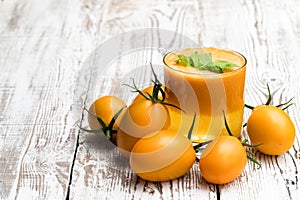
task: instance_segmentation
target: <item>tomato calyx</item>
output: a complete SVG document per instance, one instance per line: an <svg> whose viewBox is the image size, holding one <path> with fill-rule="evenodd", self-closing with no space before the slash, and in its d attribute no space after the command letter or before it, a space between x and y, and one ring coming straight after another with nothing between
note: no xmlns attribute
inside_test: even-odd
<svg viewBox="0 0 300 200"><path fill-rule="evenodd" d="M163 85L159 80L153 68L152 63L150 63L151 69L154 76L154 80L150 81L154 84L152 92L152 94L148 93L150 92L144 92L139 89L138 88L133 78L129 78L133 81L132 82L133 85L126 84L122 84L129 87L134 90L131 91L133 92L137 92L143 97L147 100L151 101L154 103L159 103L166 106L170 106L180 110L185 113L185 111L181 108L173 104L165 102L165 92L163 88L162 87ZM161 94L161 99L159 98L159 94Z"/></svg>
<svg viewBox="0 0 300 200"><path fill-rule="evenodd" d="M248 159L253 162L253 163L258 165L260 169L261 165L259 161L258 161L254 153L246 148L245 151L246 149L247 159ZM254 148L258 146L263 145L261 144L252 145L247 142L249 142L248 139L244 139L241 143L244 147L253 148ZM223 110L224 121L225 123L225 127L228 133L231 137L234 137L231 131L227 121L226 118L225 112Z"/></svg>
<svg viewBox="0 0 300 200"><path fill-rule="evenodd" d="M259 168L261 167L261 163L257 160L255 153L254 153L251 151L247 149L246 148L247 157L248 159L259 166ZM263 144L252 145L247 142L249 142L248 139L244 139L242 142L242 145L245 147L254 148L261 145Z"/></svg>
<svg viewBox="0 0 300 200"><path fill-rule="evenodd" d="M255 106L251 106L247 104L244 104L245 107L249 109L253 110L258 107L261 106L269 106L271 105L272 97L269 86L267 83L268 94L268 98L265 104L260 105L253 107ZM292 98L286 102L276 105L275 107L279 108L283 110L285 110L290 107L290 106L294 104L290 102L295 98ZM246 127L247 125L247 123L243 124L243 127ZM284 106L286 107L283 107ZM281 108L282 107L284 108Z"/></svg>
<svg viewBox="0 0 300 200"><path fill-rule="evenodd" d="M274 107L277 107L283 109L281 110L285 110L292 105L294 104L290 102L295 98L291 98L291 99L284 103L279 104ZM268 98L265 104L262 104L268 106L271 104L272 99L272 95L270 91L269 85L267 83L268 97ZM257 106L256 107L248 105L249 104L244 104L245 107L252 110L256 108ZM244 126L246 126L245 123ZM283 107L284 105L285 107ZM284 108L282 108L280 107L282 107Z"/></svg>
<svg viewBox="0 0 300 200"><path fill-rule="evenodd" d="M125 107L123 107L115 114L111 120L108 125L99 117L85 108L83 109L87 112L101 124L102 128L98 129L91 130L87 129L84 128L79 125L79 128L84 131L86 132L93 133L97 133L102 132L106 137L108 139L114 144L116 145L116 140L114 136L116 133L117 135L117 130L113 129L113 125L115 124L116 120L119 116Z"/></svg>

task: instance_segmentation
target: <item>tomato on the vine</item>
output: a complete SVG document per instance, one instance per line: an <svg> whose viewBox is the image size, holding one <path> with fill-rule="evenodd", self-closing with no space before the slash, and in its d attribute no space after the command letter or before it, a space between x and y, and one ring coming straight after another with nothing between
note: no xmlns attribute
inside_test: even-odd
<svg viewBox="0 0 300 200"><path fill-rule="evenodd" d="M245 149L240 141L236 137L232 136L220 136L219 138L208 144L206 148L202 152L199 163L201 173L204 179L208 182L216 184L225 184L230 182L240 176L244 169L246 165L247 158L247 154Z"/></svg>
<svg viewBox="0 0 300 200"><path fill-rule="evenodd" d="M253 144L262 144L256 147L256 148L263 153L270 155L279 155L284 153L290 149L294 142L295 136L295 128L293 123L287 113L286 113L281 109L277 107L268 105L262 105L254 108L248 120L247 125L247 131L250 139Z"/></svg>
<svg viewBox="0 0 300 200"><path fill-rule="evenodd" d="M250 139L253 144L261 144L256 147L260 152L269 155L279 155L284 153L289 150L292 146L294 142L295 136L295 127L293 123L288 114L283 111L292 105L292 99L284 103L274 106L270 105L272 98L269 87L267 84L268 94L268 99L265 104L254 107L244 104L248 108L253 110L247 122L247 131Z"/></svg>
<svg viewBox="0 0 300 200"><path fill-rule="evenodd" d="M114 117L122 108L126 107L126 105L123 100L115 96L104 96L97 99L91 104L89 108L88 121L90 126L92 130L95 130L103 128L103 126L92 114L100 118L104 122L107 127L111 121ZM118 120L122 117L118 117L116 124L115 122L112 128L115 130L119 129L118 128Z"/></svg>
<svg viewBox="0 0 300 200"><path fill-rule="evenodd" d="M165 102L174 105L178 106L177 107L171 106L166 106L167 109L170 116L170 124L169 129L176 130L178 130L181 124L182 116L184 113L182 110L178 109L179 105L178 100L173 98L177 98L176 97L172 97L172 102L168 101L170 100L168 99L163 96L166 88L163 86L160 88L163 90L158 93L157 98L164 101ZM142 90L142 93L146 94L147 93L152 94L153 92L154 86L148 86ZM145 99L141 94L136 94L138 95L134 98L133 103Z"/></svg>
<svg viewBox="0 0 300 200"><path fill-rule="evenodd" d="M169 113L165 106L159 103L156 103L146 99L132 103L125 112L121 120L119 125L119 129L117 133L116 142L117 140L117 145L120 149L120 150L126 154L130 152L134 145L140 138L144 137L148 134L157 131L168 128L170 124Z"/></svg>
<svg viewBox="0 0 300 200"><path fill-rule="evenodd" d="M133 171L140 177L145 180L152 181L166 181L170 180L175 179L182 176L187 173L195 161L196 155L195 151L190 140L183 135L175 131L169 130L160 130L162 131L155 132L139 140L134 146L131 153L130 158L130 165Z"/></svg>
<svg viewBox="0 0 300 200"><path fill-rule="evenodd" d="M177 109L181 109L165 101L165 93L162 85L155 74L151 64L151 68L155 78L154 85L146 88L142 91L137 88L133 79L133 86L126 85L133 89L133 91L138 93L136 98L128 108L124 114L120 123L119 129L117 135L116 142L117 140L117 145L122 153L126 155L129 155L133 147L138 140L144 137L148 134L165 129L169 128L170 124L170 115L167 107L170 106L176 107Z"/></svg>

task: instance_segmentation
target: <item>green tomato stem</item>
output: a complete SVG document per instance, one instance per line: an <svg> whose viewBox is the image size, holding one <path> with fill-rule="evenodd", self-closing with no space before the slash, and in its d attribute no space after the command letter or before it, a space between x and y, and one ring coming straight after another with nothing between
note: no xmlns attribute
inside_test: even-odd
<svg viewBox="0 0 300 200"><path fill-rule="evenodd" d="M223 110L223 115L225 123L225 126L227 131L230 136L234 136L233 135L228 124L226 119L226 115L224 111Z"/></svg>
<svg viewBox="0 0 300 200"><path fill-rule="evenodd" d="M272 97L269 86L267 83L268 94L268 98L266 103L264 104L266 105L270 105L270 104L272 100Z"/></svg>

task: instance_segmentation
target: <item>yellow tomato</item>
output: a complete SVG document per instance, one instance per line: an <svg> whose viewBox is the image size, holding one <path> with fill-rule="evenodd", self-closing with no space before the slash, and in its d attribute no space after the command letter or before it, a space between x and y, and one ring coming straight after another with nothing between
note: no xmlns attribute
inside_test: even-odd
<svg viewBox="0 0 300 200"><path fill-rule="evenodd" d="M270 155L278 155L282 154L290 149L294 142L295 136L295 128L293 123L288 115L281 109L274 106L265 105L261 105L254 108L251 115L248 120L247 125L247 130L249 137L251 141L254 145L259 144L256 148L263 153Z"/></svg>
<svg viewBox="0 0 300 200"><path fill-rule="evenodd" d="M115 96L103 96L94 101L89 108L89 111L98 117L102 119L105 124L108 125L118 111L126 106L126 104L119 98ZM96 130L102 128L102 126L95 117L93 117L90 113L88 116L88 121L90 126L92 130ZM122 117L120 116L119 116L116 122L113 126L113 129L116 130L118 129L118 120Z"/></svg>
<svg viewBox="0 0 300 200"><path fill-rule="evenodd" d="M179 109L175 107L171 106L166 106L167 109L170 116L170 124L169 129L176 130L178 130L181 124L182 119L182 115L184 115L184 113ZM163 100L166 103L172 104L179 107L179 104L177 99L167 99L167 98ZM141 91L145 94L148 93L152 95L153 90L154 86L149 86L144 89ZM138 94L133 101L133 103L145 99L141 94ZM163 98L162 93L158 93L158 99L162 100ZM165 90L165 88L166 87L162 86L162 89Z"/></svg>
<svg viewBox="0 0 300 200"><path fill-rule="evenodd" d="M218 184L224 184L228 183L232 181L239 176L243 171L246 165L247 157L246 151L243 146L241 142L235 137L231 136L220 136L218 139L208 144L202 153L199 161L200 169L202 175L205 180L211 183Z"/></svg>
<svg viewBox="0 0 300 200"><path fill-rule="evenodd" d="M131 152L131 150L135 143L141 138L145 136L150 133L164 129L168 128L170 124L169 113L165 106L159 103L152 102L151 100L142 99L138 101L131 104L125 112L120 122L116 140L119 148L125 155Z"/></svg>
<svg viewBox="0 0 300 200"><path fill-rule="evenodd" d="M195 161L196 155L191 142L182 134L169 130L160 130L162 131L155 132L139 140L134 146L131 153L130 158L130 165L133 171L140 177L145 180L152 181L166 181L170 180L175 179L182 176L187 173Z"/></svg>

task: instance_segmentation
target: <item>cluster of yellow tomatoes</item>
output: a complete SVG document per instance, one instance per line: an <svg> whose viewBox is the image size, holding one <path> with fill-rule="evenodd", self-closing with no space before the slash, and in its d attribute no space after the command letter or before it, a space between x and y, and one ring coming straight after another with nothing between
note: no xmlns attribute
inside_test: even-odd
<svg viewBox="0 0 300 200"><path fill-rule="evenodd" d="M88 118L89 124L92 130L101 130L109 140L117 145L123 155L129 158L131 168L140 178L150 181L166 181L175 179L187 173L194 163L196 159L199 161L199 165L202 177L208 182L216 184L224 184L230 182L239 176L243 172L248 158L258 164L253 154L244 147L256 147L261 152L270 155L278 155L284 153L293 145L295 136L295 128L290 118L284 111L290 104L290 101L276 106L269 105L271 100L271 94L268 86L269 96L268 103L255 107L245 106L253 110L247 122L247 130L252 146L231 135L228 128L229 135L225 136L224 135L213 141L209 142L202 152L199 160L196 157L195 145L186 137L186 133L178 133L178 131L169 129L170 125L170 113L169 109L174 109L174 106L165 102L164 88L157 78L153 85L141 90L137 89L136 85L131 86L138 94L128 108L125 103L119 98L115 96L104 96L94 101L88 110Z"/></svg>

